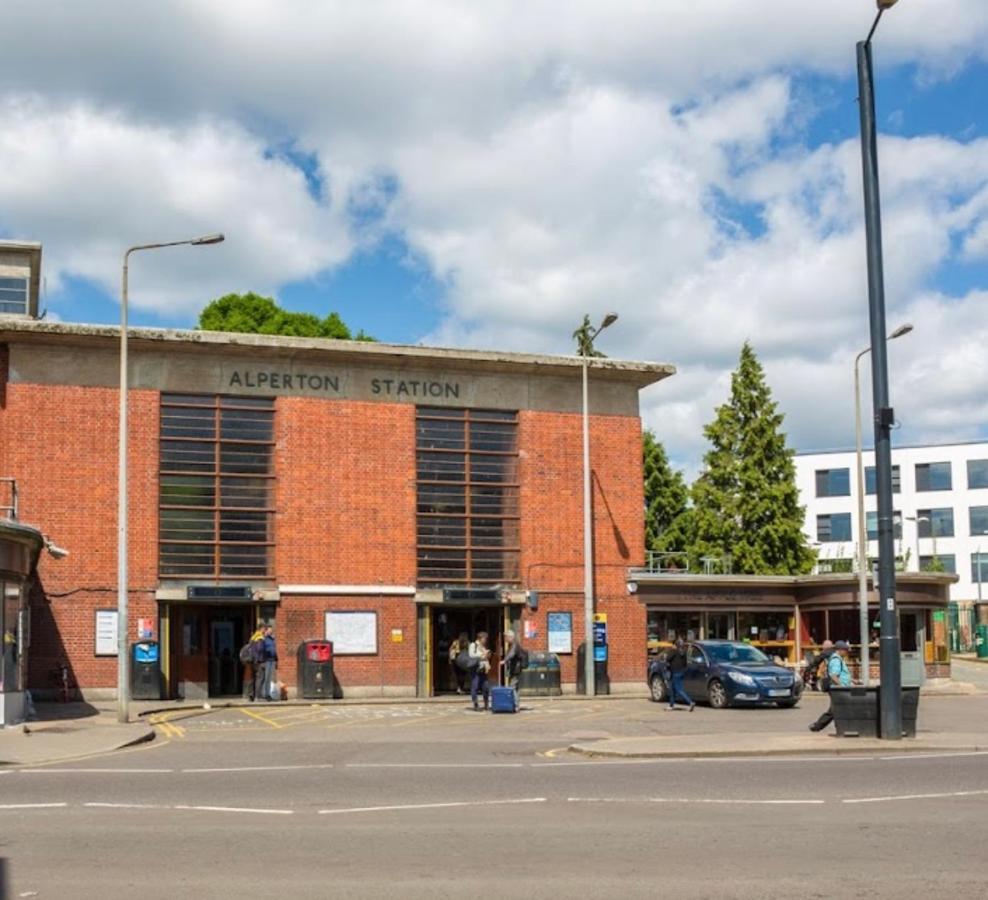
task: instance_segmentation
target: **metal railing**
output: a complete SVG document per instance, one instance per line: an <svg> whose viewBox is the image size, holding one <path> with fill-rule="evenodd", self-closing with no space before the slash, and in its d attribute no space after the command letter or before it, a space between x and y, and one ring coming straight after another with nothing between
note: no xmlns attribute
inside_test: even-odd
<svg viewBox="0 0 988 900"><path fill-rule="evenodd" d="M0 517L4 517L16 522L18 518L18 494L16 480L11 477L0 477L0 484L4 484L9 485L9 490L10 504L6 505L0 504Z"/></svg>
<svg viewBox="0 0 988 900"><path fill-rule="evenodd" d="M675 574L689 573L689 560L687 554L683 552L671 552L646 550L645 570L650 573Z"/></svg>

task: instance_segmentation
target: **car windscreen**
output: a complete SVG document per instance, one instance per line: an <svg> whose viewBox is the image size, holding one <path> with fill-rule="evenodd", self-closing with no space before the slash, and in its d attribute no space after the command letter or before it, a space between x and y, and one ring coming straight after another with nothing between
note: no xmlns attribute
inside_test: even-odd
<svg viewBox="0 0 988 900"><path fill-rule="evenodd" d="M705 650L714 661L721 663L735 664L758 663L766 663L771 661L763 652L756 648L745 644L718 644L705 646Z"/></svg>

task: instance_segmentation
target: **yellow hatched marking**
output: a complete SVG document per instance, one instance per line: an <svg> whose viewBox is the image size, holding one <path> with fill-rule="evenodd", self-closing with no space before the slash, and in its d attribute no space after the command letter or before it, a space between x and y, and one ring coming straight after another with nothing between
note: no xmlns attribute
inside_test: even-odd
<svg viewBox="0 0 988 900"><path fill-rule="evenodd" d="M267 717L260 713L253 710L242 707L237 707L242 713L275 729L281 729L285 727L278 722Z"/></svg>

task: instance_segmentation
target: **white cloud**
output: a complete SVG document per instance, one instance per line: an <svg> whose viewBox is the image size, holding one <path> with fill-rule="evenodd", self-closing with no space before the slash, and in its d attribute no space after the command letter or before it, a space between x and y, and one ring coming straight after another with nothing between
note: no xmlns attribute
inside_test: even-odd
<svg viewBox="0 0 988 900"><path fill-rule="evenodd" d="M11 2L4 11L5 52L0 55L0 230L44 241L49 286L65 275L88 277L116 296L121 249L132 243L223 229L225 246L143 255L134 304L187 316L220 292L249 289L268 291L343 263L359 243L392 228L448 288L444 318L429 341L569 352L570 334L584 312L620 311L621 319L600 341L611 355L671 361L681 373L644 394L643 410L674 458L695 463L703 449L702 426L724 399L742 341L751 339L784 411L793 443L806 447L850 443L850 364L868 334L858 145L854 140L804 147L802 134L817 99L793 88L794 74L852 75L855 45L870 25L872 6L857 0L813 4L760 0L662 0L515 2L348 2L183 0L129 5L93 0L87 4ZM971 261L988 257L988 155L985 144L934 135L881 141L889 322L913 318L917 331L893 350L894 397L906 430L929 437L956 427L984 429L982 374L966 374L983 339L984 293L950 297L930 292L931 276L960 250ZM919 63L924 81L948 78L968 59L988 59L988 4L944 0L897 5L879 31L878 74L905 61ZM295 164L267 151L288 141L315 158L327 190L315 200ZM348 213L349 200L370 197L385 213L369 230ZM394 196L375 190L381 176L395 180ZM854 92L839 98L854 119Z"/></svg>

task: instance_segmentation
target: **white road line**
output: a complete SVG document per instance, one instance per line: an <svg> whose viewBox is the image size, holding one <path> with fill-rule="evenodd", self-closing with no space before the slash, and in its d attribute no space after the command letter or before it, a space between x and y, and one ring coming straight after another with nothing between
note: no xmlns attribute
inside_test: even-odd
<svg viewBox="0 0 988 900"><path fill-rule="evenodd" d="M851 798L843 799L841 803L848 804L873 803L894 801L928 799L940 799L944 798L978 796L988 794L988 790L974 790L968 791L945 792L922 794L896 795L862 798Z"/></svg>
<svg viewBox="0 0 988 900"><path fill-rule="evenodd" d="M824 805L828 801L821 799L736 799L714 798L663 798L653 797L631 798L591 798L569 797L566 802L587 803L659 803L682 804L750 805Z"/></svg>
<svg viewBox="0 0 988 900"><path fill-rule="evenodd" d="M894 756L880 757L882 761L893 761L923 759L932 759L983 756L988 755L988 751L962 751L958 752L951 752L920 754L914 753L898 754Z"/></svg>
<svg viewBox="0 0 988 900"><path fill-rule="evenodd" d="M348 763L345 768L389 769L394 768L406 769L413 768L438 768L442 769L463 768L523 768L530 764L517 763L511 764L503 763L394 763Z"/></svg>
<svg viewBox="0 0 988 900"><path fill-rule="evenodd" d="M174 769L143 769L121 768L51 768L20 769L19 771L26 774L47 774L51 773L72 774L165 774L174 773Z"/></svg>
<svg viewBox="0 0 988 900"><path fill-rule="evenodd" d="M420 804L398 805L320 810L319 815L336 815L352 813L360 813L390 811L401 811L489 806L502 805L531 804L548 802L546 797L528 798L482 801L461 801Z"/></svg>
<svg viewBox="0 0 988 900"><path fill-rule="evenodd" d="M10 804L0 804L0 810L33 809L60 808L65 808L69 804L65 802L57 802L53 803L32 803Z"/></svg>
<svg viewBox="0 0 988 900"><path fill-rule="evenodd" d="M152 804L130 803L92 802L91 802L82 803L83 807L94 808L123 809L167 809L171 807L165 805Z"/></svg>
<svg viewBox="0 0 988 900"><path fill-rule="evenodd" d="M324 769L334 768L334 764L312 764L310 765L285 765L215 768L184 768L180 772L193 774L210 773L259 772Z"/></svg>
<svg viewBox="0 0 988 900"><path fill-rule="evenodd" d="M176 805L170 808L177 810L205 811L216 812L249 813L275 815L293 815L295 810L254 808L243 808L211 806Z"/></svg>

